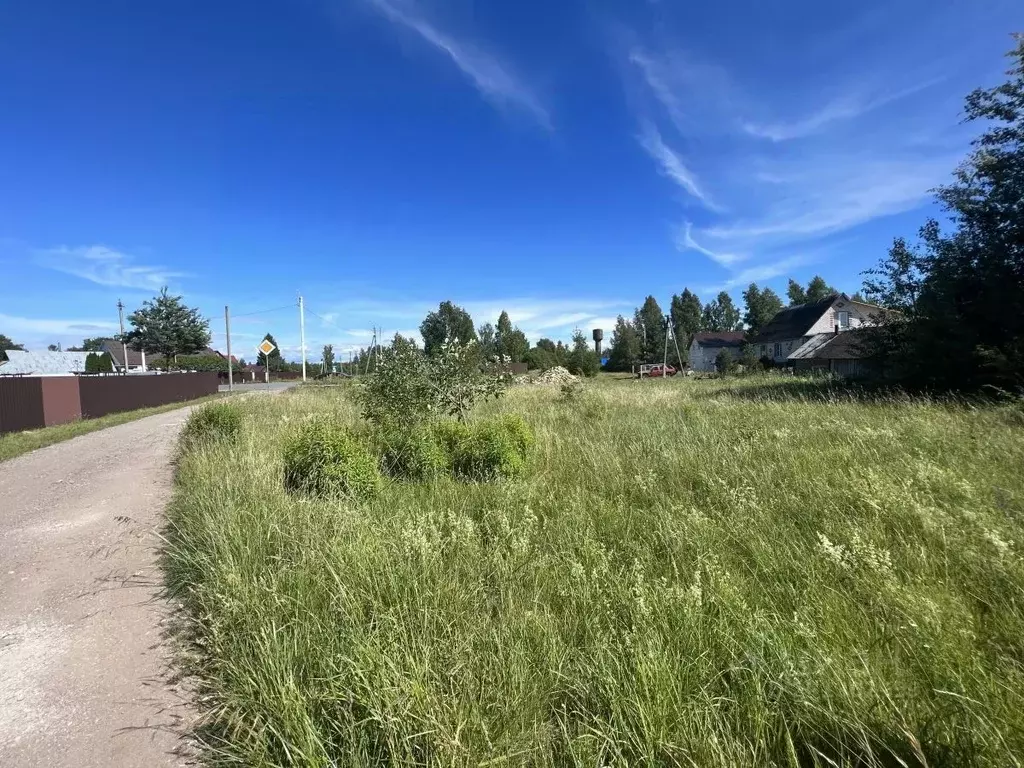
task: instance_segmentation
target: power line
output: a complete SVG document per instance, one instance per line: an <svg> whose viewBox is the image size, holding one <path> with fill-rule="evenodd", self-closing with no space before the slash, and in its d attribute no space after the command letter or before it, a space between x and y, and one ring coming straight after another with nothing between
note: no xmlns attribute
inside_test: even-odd
<svg viewBox="0 0 1024 768"><path fill-rule="evenodd" d="M236 318L268 313L287 309L291 309L296 305L292 304L284 306L252 312L231 315Z"/></svg>

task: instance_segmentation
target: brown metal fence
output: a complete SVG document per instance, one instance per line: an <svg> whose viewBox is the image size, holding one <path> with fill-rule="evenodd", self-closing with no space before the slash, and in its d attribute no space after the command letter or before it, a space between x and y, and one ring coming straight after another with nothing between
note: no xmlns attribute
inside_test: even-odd
<svg viewBox="0 0 1024 768"><path fill-rule="evenodd" d="M72 421L82 418L94 418L111 413L186 401L218 393L218 375L212 373L204 373L133 376L0 378L0 433L33 429Z"/></svg>
<svg viewBox="0 0 1024 768"><path fill-rule="evenodd" d="M41 378L0 378L0 433L37 428L45 424Z"/></svg>

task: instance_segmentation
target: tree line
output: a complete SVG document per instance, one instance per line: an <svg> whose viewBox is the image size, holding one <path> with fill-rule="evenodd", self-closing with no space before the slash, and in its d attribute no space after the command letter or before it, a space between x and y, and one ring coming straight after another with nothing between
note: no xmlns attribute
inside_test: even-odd
<svg viewBox="0 0 1024 768"><path fill-rule="evenodd" d="M887 309L880 327L868 335L867 350L876 370L886 380L908 388L942 391L1024 391L1024 135L1024 36L1016 35L1007 82L992 88L975 90L966 97L966 121L982 121L986 127L972 143L973 150L953 174L953 183L937 188L936 199L950 220L946 230L932 217L921 227L916 244L897 237L886 257L866 273L865 293Z"/></svg>

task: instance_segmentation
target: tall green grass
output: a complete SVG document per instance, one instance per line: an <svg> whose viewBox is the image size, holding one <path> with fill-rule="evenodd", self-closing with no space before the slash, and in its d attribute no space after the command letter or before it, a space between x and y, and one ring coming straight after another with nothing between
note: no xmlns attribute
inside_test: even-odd
<svg viewBox="0 0 1024 768"><path fill-rule="evenodd" d="M323 501L287 495L282 482L282 442L297 423L325 414L356 423L356 409L343 392L309 391L241 403L246 412L244 433L233 441L197 446L182 457L169 525L166 565L170 588L186 607L188 653L208 715L203 732L214 765L417 766L1022 766L1024 762L1024 431L1020 410L894 398L881 403L752 382L605 381L566 403L552 389L522 387L482 412L522 414L537 434L535 458L521 480L478 484L440 478L426 483L390 482L372 502Z"/></svg>

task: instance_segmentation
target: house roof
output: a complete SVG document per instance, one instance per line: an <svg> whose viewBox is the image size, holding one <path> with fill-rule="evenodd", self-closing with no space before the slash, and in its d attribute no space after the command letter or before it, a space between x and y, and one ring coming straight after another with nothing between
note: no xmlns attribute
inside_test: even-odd
<svg viewBox="0 0 1024 768"><path fill-rule="evenodd" d="M746 337L743 331L725 331L723 332L699 332L694 334L692 342L704 347L712 348L715 347L737 347L741 345Z"/></svg>
<svg viewBox="0 0 1024 768"><path fill-rule="evenodd" d="M114 362L115 366L124 367L124 357L122 344L118 341L111 339L107 339L102 341L101 353L105 352L110 354ZM142 363L142 353L129 347L127 351L128 355L128 367L141 367Z"/></svg>
<svg viewBox="0 0 1024 768"><path fill-rule="evenodd" d="M88 353L84 352L37 352L13 350L7 350L8 361L0 364L0 375L68 375L85 371L85 363Z"/></svg>
<svg viewBox="0 0 1024 768"><path fill-rule="evenodd" d="M865 327L843 331L838 333L830 332L815 335L798 349L788 356L788 360L807 359L837 360L842 359L861 359L866 356L865 343L868 335L873 329Z"/></svg>
<svg viewBox="0 0 1024 768"><path fill-rule="evenodd" d="M756 337L752 339L752 343L771 343L777 341L793 339L805 336L809 330L825 313L837 299L842 298L849 299L843 294L834 294L817 302L799 305L782 309L776 314L768 324L763 327Z"/></svg>

